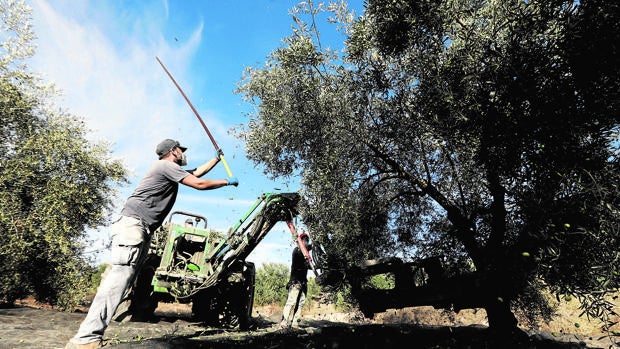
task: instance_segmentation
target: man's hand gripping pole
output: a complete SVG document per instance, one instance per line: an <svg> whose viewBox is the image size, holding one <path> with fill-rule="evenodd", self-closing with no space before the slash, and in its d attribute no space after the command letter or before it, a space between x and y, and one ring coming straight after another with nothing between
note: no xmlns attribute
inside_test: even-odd
<svg viewBox="0 0 620 349"><path fill-rule="evenodd" d="M232 173L224 157L223 151L219 147L196 109L171 74L164 65L158 57L155 58L161 66L172 81L175 85L190 107L196 116L203 127L215 148L216 152L219 156L219 158L224 166L227 173L228 177L233 177Z"/></svg>

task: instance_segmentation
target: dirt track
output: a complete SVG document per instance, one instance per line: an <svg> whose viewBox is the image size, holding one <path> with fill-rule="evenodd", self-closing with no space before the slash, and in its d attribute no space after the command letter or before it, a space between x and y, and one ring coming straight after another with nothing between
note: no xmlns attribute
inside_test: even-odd
<svg viewBox="0 0 620 349"><path fill-rule="evenodd" d="M489 338L486 328L479 326L423 326L411 324L387 325L367 323L354 324L314 319L305 319L300 330L283 332L275 330L273 326L276 322L279 314L255 314L250 331L225 330L207 327L183 317L158 316L155 323L112 323L106 332L107 347L112 348L271 348L401 348L405 347L426 348L509 348L512 341L506 338L498 339ZM85 313L68 313L22 306L0 310L0 349L25 348L62 348L77 329ZM612 342L568 335L557 337L545 334L532 334L520 344L511 347L516 348L609 348Z"/></svg>

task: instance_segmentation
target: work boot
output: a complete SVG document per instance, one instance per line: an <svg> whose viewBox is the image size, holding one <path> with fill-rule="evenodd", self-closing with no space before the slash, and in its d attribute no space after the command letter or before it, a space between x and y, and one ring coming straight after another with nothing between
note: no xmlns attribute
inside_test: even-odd
<svg viewBox="0 0 620 349"><path fill-rule="evenodd" d="M65 349L94 349L102 347L102 345L101 341L96 341L84 344L79 344L69 341L65 347Z"/></svg>

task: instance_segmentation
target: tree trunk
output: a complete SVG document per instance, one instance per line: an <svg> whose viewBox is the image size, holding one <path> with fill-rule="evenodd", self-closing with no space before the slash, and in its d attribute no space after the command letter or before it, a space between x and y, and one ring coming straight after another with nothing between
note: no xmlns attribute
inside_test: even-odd
<svg viewBox="0 0 620 349"><path fill-rule="evenodd" d="M495 299L490 301L485 308L487 315L490 329L495 330L501 332L511 332L519 327L517 327L518 322L517 322L516 318L510 309L509 302Z"/></svg>
<svg viewBox="0 0 620 349"><path fill-rule="evenodd" d="M498 343L509 343L513 345L505 348L521 348L522 344L528 343L528 337L527 333L519 328L517 320L510 308L510 302L507 300L492 299L485 308L489 324L489 330L491 337L500 342Z"/></svg>

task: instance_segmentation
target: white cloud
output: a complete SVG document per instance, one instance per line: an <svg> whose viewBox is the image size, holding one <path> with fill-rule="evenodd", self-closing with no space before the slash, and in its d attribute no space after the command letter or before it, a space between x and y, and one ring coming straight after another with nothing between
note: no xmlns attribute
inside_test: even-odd
<svg viewBox="0 0 620 349"><path fill-rule="evenodd" d="M64 95L58 103L72 113L85 119L92 132L89 136L91 140L112 142L115 156L123 159L133 169L144 169L154 159L144 154L154 155L155 145L164 138L188 139L182 135L195 133L183 131L195 128L195 120L183 116L188 114L189 108L179 101L180 96L155 59L156 55L175 57L170 63L182 77L185 73L182 69L200 44L202 23L195 29L190 40L174 48L174 54L159 32L148 33L127 31L127 28L118 28L115 36L105 33L100 30L109 26L108 22L97 22L97 18L106 19L106 14L95 18L79 15L71 16L66 14L85 12L74 9L68 13L64 7L57 8L42 0L34 1L35 30L38 36L38 49L31 66L35 71L42 72L46 80L55 82ZM139 28L158 28L154 25L141 24ZM142 37L154 38L147 42L141 42ZM140 17L140 21L146 21L150 16ZM88 2L81 1L82 7Z"/></svg>
<svg viewBox="0 0 620 349"><path fill-rule="evenodd" d="M197 73L188 70L203 40L204 22L189 23L190 28L179 42L166 40L163 29L169 15L168 2L149 2L148 6L136 3L129 9L114 9L115 2L97 1L31 0L38 50L29 65L34 72L42 75L45 81L54 82L63 94L56 104L70 113L81 117L92 131L87 137L94 141L105 141L112 144L113 157L121 159L131 171L130 184L119 189L119 199L124 201L155 157L155 145L164 138L177 139L189 147L188 155L190 163L194 165L210 159L214 152L213 146L186 102L154 58L159 57L193 103L203 101L191 83L199 81ZM263 191L272 188L274 184L248 165L240 142L228 134L228 126L222 120L226 120L219 110L200 110L201 116L221 148L225 150L226 158L234 174L241 182L239 188L229 187L207 192L198 192L182 187L174 210L184 210L205 215L211 227L224 231L240 219ZM258 247L252 258L256 260L278 258L283 244L267 241ZM105 245L109 239L108 228L91 232L91 238L97 241L96 246ZM226 174L222 166L217 166L207 178L225 178ZM106 260L105 250L98 260ZM282 258L289 259L287 251ZM118 201L117 210L123 205Z"/></svg>

